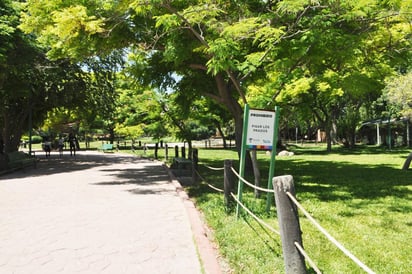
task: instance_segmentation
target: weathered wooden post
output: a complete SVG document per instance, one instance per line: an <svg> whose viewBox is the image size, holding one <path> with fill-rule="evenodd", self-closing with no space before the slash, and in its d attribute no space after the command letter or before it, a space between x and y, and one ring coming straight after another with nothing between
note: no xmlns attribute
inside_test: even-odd
<svg viewBox="0 0 412 274"><path fill-rule="evenodd" d="M402 166L402 170L408 170L412 160L412 151L408 156L404 163L403 168Z"/></svg>
<svg viewBox="0 0 412 274"><path fill-rule="evenodd" d="M154 158L157 159L158 159L158 154L159 144L157 143L156 142L155 147Z"/></svg>
<svg viewBox="0 0 412 274"><path fill-rule="evenodd" d="M168 160L168 144L165 144L165 160Z"/></svg>
<svg viewBox="0 0 412 274"><path fill-rule="evenodd" d="M288 274L301 274L306 273L306 268L304 258L295 246L295 242L299 243L302 247L302 240L298 214L296 205L291 201L286 193L288 192L294 196L295 196L295 191L293 181L293 177L289 175L274 177L273 180L273 185L275 192L275 199L277 212L279 223L282 244L282 248L285 266L285 272Z"/></svg>
<svg viewBox="0 0 412 274"><path fill-rule="evenodd" d="M192 181L195 185L196 184L198 180L198 175L197 177L198 171L198 161L199 163L198 154L198 150L197 148L193 148L192 150L192 154L191 158L192 162Z"/></svg>
<svg viewBox="0 0 412 274"><path fill-rule="evenodd" d="M175 145L175 158L178 158L179 156L179 150L178 145Z"/></svg>
<svg viewBox="0 0 412 274"><path fill-rule="evenodd" d="M233 160L228 159L224 159L224 195L225 199L226 211L229 212L233 210L234 208L234 200L232 196L231 197L231 193L235 193L235 178L234 174L232 170L233 162Z"/></svg>
<svg viewBox="0 0 412 274"><path fill-rule="evenodd" d="M181 149L182 158L186 158L186 150L184 145Z"/></svg>

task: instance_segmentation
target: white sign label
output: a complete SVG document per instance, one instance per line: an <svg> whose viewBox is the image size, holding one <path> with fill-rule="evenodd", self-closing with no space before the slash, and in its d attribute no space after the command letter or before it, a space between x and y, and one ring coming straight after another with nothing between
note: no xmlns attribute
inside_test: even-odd
<svg viewBox="0 0 412 274"><path fill-rule="evenodd" d="M247 135L246 145L249 149L253 149L272 150L273 144L274 131L275 117L275 111L270 111L258 110L250 109L249 112L248 122Z"/></svg>

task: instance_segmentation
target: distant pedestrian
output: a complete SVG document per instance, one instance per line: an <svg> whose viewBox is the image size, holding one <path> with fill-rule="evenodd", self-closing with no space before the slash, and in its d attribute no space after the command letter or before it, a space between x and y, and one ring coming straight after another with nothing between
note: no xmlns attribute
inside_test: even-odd
<svg viewBox="0 0 412 274"><path fill-rule="evenodd" d="M52 145L49 139L46 139L44 143L44 148L43 148L46 154L46 157L50 157L51 151L51 147Z"/></svg>
<svg viewBox="0 0 412 274"><path fill-rule="evenodd" d="M64 137L62 136L61 135L58 141L59 156L62 157L63 153L64 145Z"/></svg>
<svg viewBox="0 0 412 274"><path fill-rule="evenodd" d="M69 142L70 154L71 156L75 156L76 155L77 141L77 140L74 134L72 133L70 133L69 138Z"/></svg>

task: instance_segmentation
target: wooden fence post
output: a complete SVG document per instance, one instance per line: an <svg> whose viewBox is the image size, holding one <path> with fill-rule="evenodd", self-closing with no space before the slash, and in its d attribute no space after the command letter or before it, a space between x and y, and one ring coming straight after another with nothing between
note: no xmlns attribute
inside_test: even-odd
<svg viewBox="0 0 412 274"><path fill-rule="evenodd" d="M157 159L158 159L158 154L159 144L157 143L156 142L155 147L154 158Z"/></svg>
<svg viewBox="0 0 412 274"><path fill-rule="evenodd" d="M295 242L299 243L302 247L302 240L298 214L296 205L290 200L286 193L288 192L294 196L295 196L295 191L293 181L293 177L289 175L274 177L273 180L273 185L275 192L275 199L281 237L283 254L285 266L285 274L302 274L306 273L306 268L304 258L295 246Z"/></svg>
<svg viewBox="0 0 412 274"><path fill-rule="evenodd" d="M235 193L235 177L233 172L231 168L232 168L233 164L233 160L225 159L224 162L224 191L225 203L227 212L231 212L234 207L234 200L230 193Z"/></svg>
<svg viewBox="0 0 412 274"><path fill-rule="evenodd" d="M167 162L168 158L168 144L165 144L165 159Z"/></svg>
<svg viewBox="0 0 412 274"><path fill-rule="evenodd" d="M405 162L404 163L403 168L402 166L402 170L408 170L412 160L412 151L408 156Z"/></svg>
<svg viewBox="0 0 412 274"><path fill-rule="evenodd" d="M198 150L197 148L193 148L192 150L192 154L191 158L192 162L192 181L195 185L197 183L198 179L198 174L197 176L198 170L198 164L199 160L198 155Z"/></svg>
<svg viewBox="0 0 412 274"><path fill-rule="evenodd" d="M179 156L179 148L176 144L175 146L175 158L178 158Z"/></svg>
<svg viewBox="0 0 412 274"><path fill-rule="evenodd" d="M186 158L186 149L184 145L182 148L181 146L181 152L182 158Z"/></svg>

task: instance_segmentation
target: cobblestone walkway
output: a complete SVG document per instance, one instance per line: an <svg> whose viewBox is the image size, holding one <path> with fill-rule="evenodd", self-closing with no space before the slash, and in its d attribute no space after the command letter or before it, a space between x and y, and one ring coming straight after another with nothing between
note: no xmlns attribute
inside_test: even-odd
<svg viewBox="0 0 412 274"><path fill-rule="evenodd" d="M0 273L94 273L201 273L201 265L197 254L187 213L174 185L170 182L168 174L161 164L124 155L93 153L78 153L75 159L65 155L60 160L56 154L49 159L42 159L36 169L27 169L0 177Z"/></svg>

